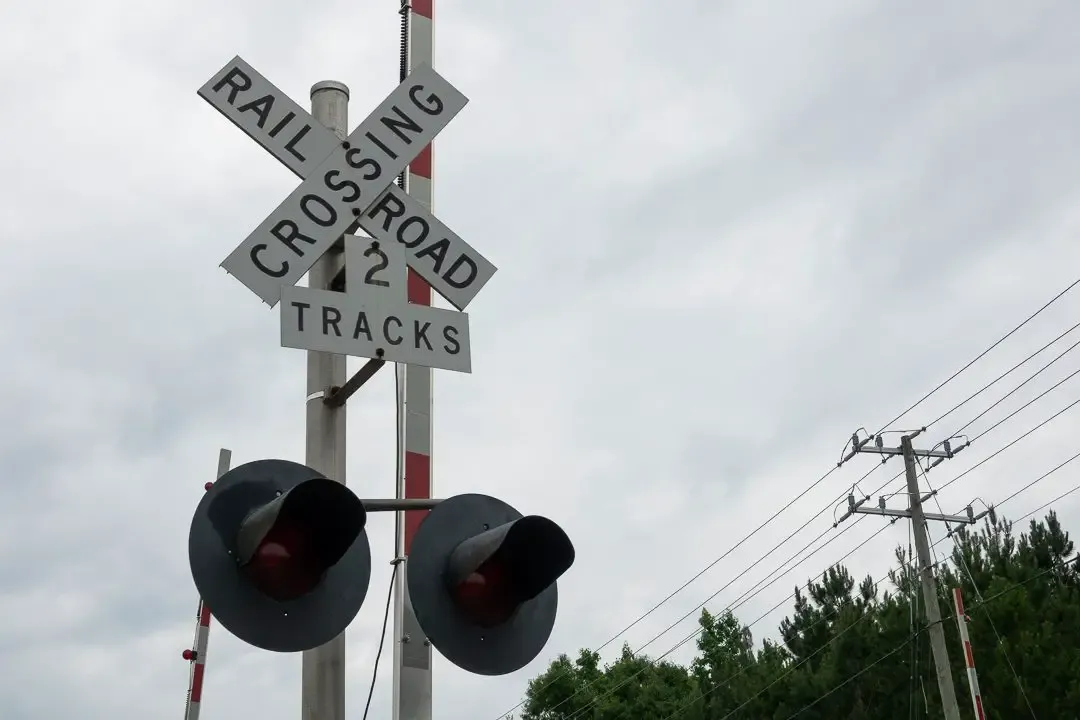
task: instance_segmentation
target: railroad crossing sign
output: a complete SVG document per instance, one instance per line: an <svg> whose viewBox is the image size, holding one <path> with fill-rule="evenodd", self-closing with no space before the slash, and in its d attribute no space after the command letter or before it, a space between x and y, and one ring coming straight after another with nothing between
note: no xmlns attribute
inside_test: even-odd
<svg viewBox="0 0 1080 720"><path fill-rule="evenodd" d="M283 288L281 295L281 345L287 347L358 356L464 372L471 372L468 314L407 302L405 250L399 243L385 245L374 239L345 235L346 293L301 286Z"/></svg>
<svg viewBox="0 0 1080 720"><path fill-rule="evenodd" d="M203 85L198 94L303 180L297 188L221 263L224 269L272 307L287 298L280 310L283 346L368 357L468 372L471 368L467 314L407 303L403 279L399 290L363 279L378 274L370 259L386 260L385 272L403 272L407 264L451 304L462 311L497 270L491 263L395 184L394 180L467 103L467 99L429 66L418 67L344 140L323 125L237 56ZM354 238L346 258L346 294L293 286L336 241L358 225L372 235L372 239ZM368 268L362 276L349 272L350 258L356 263Z"/></svg>
<svg viewBox="0 0 1080 720"><path fill-rule="evenodd" d="M221 264L226 270L272 307L279 301L282 287L293 286L335 241L357 224L386 246L397 242L407 249L406 263L453 305L462 311L497 270L492 264L392 182L467 103L467 99L429 66L418 67L343 141L237 56L200 88L199 95L304 180Z"/></svg>

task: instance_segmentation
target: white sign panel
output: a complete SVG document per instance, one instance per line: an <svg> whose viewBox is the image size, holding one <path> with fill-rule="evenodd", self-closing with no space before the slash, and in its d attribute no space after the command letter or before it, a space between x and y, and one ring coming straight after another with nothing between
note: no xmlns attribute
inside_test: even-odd
<svg viewBox="0 0 1080 720"><path fill-rule="evenodd" d="M341 293L300 286L281 288L281 344L285 347L371 358L469 373L471 369L468 314L396 301L384 292Z"/></svg>
<svg viewBox="0 0 1080 720"><path fill-rule="evenodd" d="M209 80L198 92L200 96L301 178L307 178L340 144L340 139L284 93L237 56Z"/></svg>
<svg viewBox="0 0 1080 720"><path fill-rule="evenodd" d="M406 262L438 292L457 308L464 309L496 271L495 267L467 243L432 215L418 202L395 185L382 195L376 203L369 208L360 220L360 227L385 244L399 244L406 249Z"/></svg>
<svg viewBox="0 0 1080 720"><path fill-rule="evenodd" d="M341 142L336 135L293 102L271 83L237 56L199 90L198 94L302 178L306 178ZM458 309L464 310L497 270L495 266L396 185L391 185L375 204L370 206L360 220L361 227L385 244L402 243L408 250L407 263L437 292Z"/></svg>
<svg viewBox="0 0 1080 720"><path fill-rule="evenodd" d="M352 294L375 292L383 292L394 302L407 303L407 272L404 247L395 242L386 244L372 238L344 235L346 281L345 292Z"/></svg>
<svg viewBox="0 0 1080 720"><path fill-rule="evenodd" d="M323 162L222 263L222 267L271 306L279 301L283 287L294 285L343 233L347 231L405 167L467 103L467 98L429 67L424 65L416 70Z"/></svg>

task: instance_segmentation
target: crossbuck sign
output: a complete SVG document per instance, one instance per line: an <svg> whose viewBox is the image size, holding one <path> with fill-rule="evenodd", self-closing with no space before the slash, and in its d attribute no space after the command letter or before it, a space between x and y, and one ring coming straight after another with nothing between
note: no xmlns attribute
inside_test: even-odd
<svg viewBox="0 0 1080 720"><path fill-rule="evenodd" d="M497 268L396 185L393 181L467 103L467 99L429 66L417 67L346 139L338 137L237 56L200 88L199 95L300 177L301 184L223 261L222 267L272 307L280 302L283 346L370 357L467 372L471 370L467 314L407 303L403 269L408 265L458 310L464 310ZM373 237L346 236L346 293L294 286L312 266L341 236L359 226ZM387 281L376 277L380 272L400 274ZM353 270L353 265L368 268L363 274Z"/></svg>

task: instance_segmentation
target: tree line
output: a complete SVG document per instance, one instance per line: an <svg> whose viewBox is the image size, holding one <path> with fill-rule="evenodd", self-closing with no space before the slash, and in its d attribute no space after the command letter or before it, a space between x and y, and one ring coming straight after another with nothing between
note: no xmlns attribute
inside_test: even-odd
<svg viewBox="0 0 1080 720"><path fill-rule="evenodd" d="M701 613L695 656L688 665L636 655L624 644L621 655L605 665L597 653L583 648L575 659L562 654L528 685L519 720L908 720L943 717L916 567L908 548L896 548L896 567L879 582L868 576L859 582L839 563L795 592L792 612L780 623L777 640L756 644L751 633L731 611ZM956 529L950 555L934 567L952 671L962 717L974 718L951 589L961 587L986 715L994 719L1080 718L1080 577L1071 540L1053 511L1018 535L1009 521L997 517L978 530Z"/></svg>

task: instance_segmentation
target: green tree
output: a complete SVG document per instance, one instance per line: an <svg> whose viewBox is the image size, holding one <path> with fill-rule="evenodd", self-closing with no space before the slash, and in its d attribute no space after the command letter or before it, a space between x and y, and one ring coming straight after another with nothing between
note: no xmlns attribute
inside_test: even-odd
<svg viewBox="0 0 1080 720"><path fill-rule="evenodd" d="M695 657L685 666L634 655L627 646L606 666L598 654L584 649L574 661L562 654L528 686L521 720L797 720L911 720L942 715L926 632L919 579L909 549L897 548L895 567L880 586L869 577L857 582L844 566L834 566L796 592L792 612L779 624L777 641L766 638L758 649L750 632L731 611L701 612ZM1053 511L1018 535L1003 518L977 529L955 529L947 562L936 568L940 604L962 716L972 718L962 650L953 605L953 588L961 588L984 701L989 717L1080 719L1080 577L1071 540Z"/></svg>
<svg viewBox="0 0 1080 720"><path fill-rule="evenodd" d="M693 697L696 687L686 668L670 662L656 662L644 656L634 656L629 647L624 645L619 659L600 670L599 654L583 649L574 663L565 655L559 656L545 672L529 683L521 720L615 720L632 717L644 720L661 720L674 712Z"/></svg>

